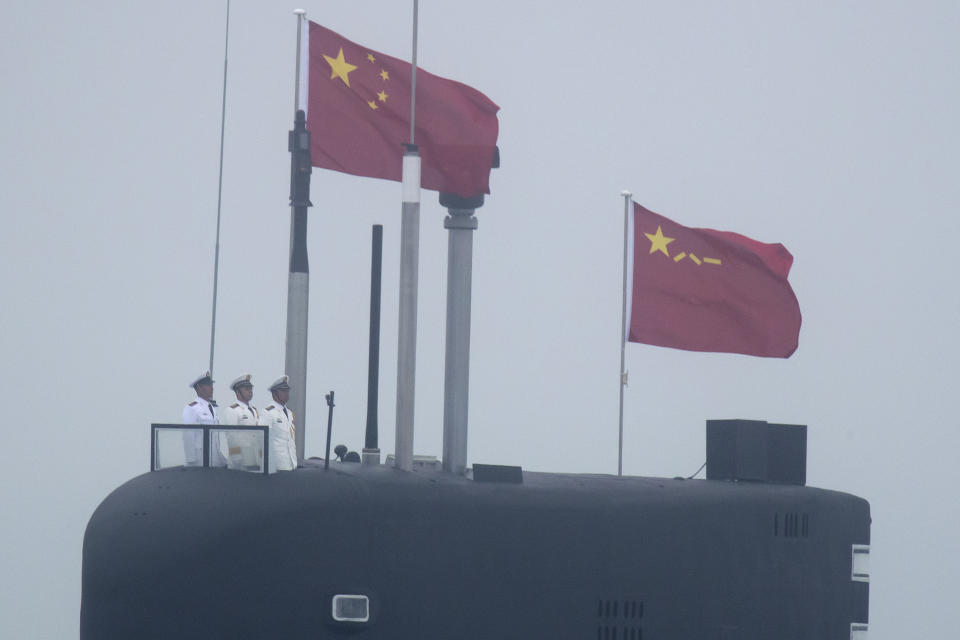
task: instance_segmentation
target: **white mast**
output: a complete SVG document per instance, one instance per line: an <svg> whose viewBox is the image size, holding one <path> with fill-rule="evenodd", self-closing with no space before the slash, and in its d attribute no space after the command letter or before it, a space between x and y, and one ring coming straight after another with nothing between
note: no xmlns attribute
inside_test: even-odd
<svg viewBox="0 0 960 640"><path fill-rule="evenodd" d="M414 136L415 124L415 98L417 58L418 1L413 1L413 22L410 131L410 141L403 156L402 173L401 263L400 268L398 333L395 467L408 471L412 470L415 396L417 314L418 282L421 163Z"/></svg>
<svg viewBox="0 0 960 640"><path fill-rule="evenodd" d="M630 227L629 221L632 192L624 189L620 194L624 199L624 231L623 276L623 291L620 372L619 399L618 458L618 476L622 476L623 440L623 419L624 389L628 382L628 373L625 368L625 345L627 337L627 312L628 280L631 274L628 273L628 263L629 259L628 250L632 244L629 231Z"/></svg>

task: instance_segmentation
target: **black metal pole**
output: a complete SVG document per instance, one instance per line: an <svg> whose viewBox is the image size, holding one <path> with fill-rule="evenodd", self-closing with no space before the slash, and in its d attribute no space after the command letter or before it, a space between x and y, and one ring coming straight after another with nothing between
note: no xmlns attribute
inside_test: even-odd
<svg viewBox="0 0 960 640"><path fill-rule="evenodd" d="M383 225L373 225L372 232L369 347L367 415L363 461L369 464L380 464L380 452L378 446L378 398L381 298L382 251Z"/></svg>
<svg viewBox="0 0 960 640"><path fill-rule="evenodd" d="M325 471L329 468L329 459L331 442L332 426L332 420L334 404L334 391L332 390L325 396L328 406L328 423L324 464Z"/></svg>
<svg viewBox="0 0 960 640"><path fill-rule="evenodd" d="M293 209L293 226L291 232L290 273L309 273L306 230L307 224L307 208L312 206L310 199L310 181L312 170L312 160L310 152L311 136L306 127L306 118L304 110L298 110L295 115L294 129L288 134L288 149L291 154L290 204Z"/></svg>

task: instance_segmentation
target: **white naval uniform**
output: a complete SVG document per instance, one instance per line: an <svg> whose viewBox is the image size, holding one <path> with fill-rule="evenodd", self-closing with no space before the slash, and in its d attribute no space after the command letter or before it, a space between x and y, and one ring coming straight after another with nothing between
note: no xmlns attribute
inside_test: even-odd
<svg viewBox="0 0 960 640"><path fill-rule="evenodd" d="M263 409L260 415L260 425L270 426L270 468L278 470L294 470L297 466L297 453L296 449L293 412L278 403L274 403Z"/></svg>
<svg viewBox="0 0 960 640"><path fill-rule="evenodd" d="M197 399L185 406L182 416L182 424L196 424L213 425L218 424L218 417L215 405L197 396ZM186 466L202 466L203 436L202 431L196 431L184 431L183 436ZM224 457L218 447L214 447L211 452L210 466L223 466L225 462Z"/></svg>
<svg viewBox="0 0 960 640"><path fill-rule="evenodd" d="M227 433L229 459L228 466L239 469L250 469L259 468L262 463L262 450L259 434L252 432ZM259 413L255 406L240 402L236 402L222 409L220 416L220 425L256 426L259 424Z"/></svg>

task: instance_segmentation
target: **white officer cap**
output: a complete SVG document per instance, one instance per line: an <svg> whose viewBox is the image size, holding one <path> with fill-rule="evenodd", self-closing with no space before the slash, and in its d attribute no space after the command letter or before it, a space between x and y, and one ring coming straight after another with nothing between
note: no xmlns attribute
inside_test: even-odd
<svg viewBox="0 0 960 640"><path fill-rule="evenodd" d="M290 389L289 381L289 377L287 375L283 375L278 379L270 385L269 390L272 392L276 390Z"/></svg>
<svg viewBox="0 0 960 640"><path fill-rule="evenodd" d="M231 390L237 391L237 387L246 386L252 387L251 374L245 374L240 376L231 382L230 386Z"/></svg>
<svg viewBox="0 0 960 640"><path fill-rule="evenodd" d="M214 382L211 376L211 372L208 370L192 381L188 386L191 387L195 387L200 384L213 384Z"/></svg>

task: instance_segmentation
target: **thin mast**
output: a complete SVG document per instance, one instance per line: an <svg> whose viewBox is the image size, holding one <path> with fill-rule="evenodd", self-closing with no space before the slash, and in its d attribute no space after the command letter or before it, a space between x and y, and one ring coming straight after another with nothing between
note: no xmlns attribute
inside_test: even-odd
<svg viewBox="0 0 960 640"><path fill-rule="evenodd" d="M627 373L625 369L625 346L627 334L627 317L628 249L629 211L632 193L624 189L620 194L624 199L624 234L623 257L623 286L622 319L620 371L619 400L618 456L618 476L622 476L623 440L623 420L624 388L627 383Z"/></svg>
<svg viewBox="0 0 960 640"><path fill-rule="evenodd" d="M225 43L221 122L219 168L217 214L214 274L213 281L212 310L209 370L213 375L214 365L215 333L218 285L218 276L220 241L222 190L224 143L226 94L227 84L227 59L229 35L229 24L230 0L227 1L225 32Z"/></svg>
<svg viewBox="0 0 960 640"><path fill-rule="evenodd" d="M411 86L410 130L410 144L415 145L415 111L417 60L418 17L418 0L413 0L413 23L412 46L412 63Z"/></svg>

